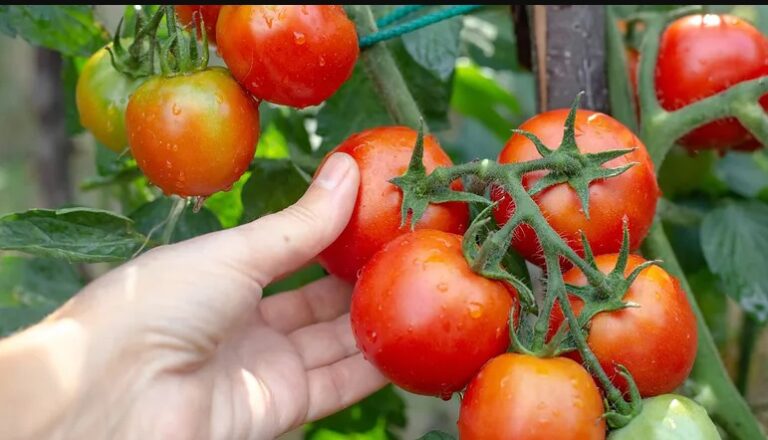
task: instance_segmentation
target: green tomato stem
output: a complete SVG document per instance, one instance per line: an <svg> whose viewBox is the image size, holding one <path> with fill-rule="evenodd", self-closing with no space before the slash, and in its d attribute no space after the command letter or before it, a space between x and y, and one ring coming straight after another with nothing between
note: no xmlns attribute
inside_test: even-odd
<svg viewBox="0 0 768 440"><path fill-rule="evenodd" d="M642 125L641 138L646 145L658 171L670 149L679 138L702 124L726 117L735 117L764 144L768 146L768 118L756 101L768 91L768 78L761 78L737 84L721 92L671 112L665 111L659 103L655 89L654 78L662 33L667 23L681 16L699 11L691 8L683 8L663 16L654 16L646 20L647 29L642 45L639 73L639 89ZM696 316L698 335L698 347L697 356L690 377L701 389L697 399L730 436L739 439L765 438L761 428L747 404L730 379L683 271L679 264L658 217L643 244L643 250L646 257L664 261L663 265L670 273L678 278Z"/></svg>
<svg viewBox="0 0 768 440"><path fill-rule="evenodd" d="M165 224L161 238L161 243L166 245L170 243L177 224L187 204L187 200L179 197L174 197L174 200L168 215L165 221Z"/></svg>
<svg viewBox="0 0 768 440"><path fill-rule="evenodd" d="M736 386L742 395L746 396L747 387L749 380L750 367L752 362L755 347L762 328L756 319L746 312L743 315L739 345L739 356L736 380Z"/></svg>
<svg viewBox="0 0 768 440"><path fill-rule="evenodd" d="M384 43L380 43L361 51L361 59L365 70L382 99L384 105L396 124L405 125L415 129L419 127L420 122L423 118L418 106L409 91L406 83L394 59ZM370 7L366 5L352 5L346 7L347 12L355 23L358 35L367 35L378 31L373 14ZM429 132L425 122L424 131Z"/></svg>
<svg viewBox="0 0 768 440"><path fill-rule="evenodd" d="M701 393L694 399L704 406L715 421L719 424L735 439L755 439L766 438L748 405L731 381L720 357L714 341L706 325L703 315L682 269L658 219L653 225L642 247L646 257L663 260L662 266L671 274L678 278L696 317L698 336L698 349L696 359L690 377L699 387Z"/></svg>

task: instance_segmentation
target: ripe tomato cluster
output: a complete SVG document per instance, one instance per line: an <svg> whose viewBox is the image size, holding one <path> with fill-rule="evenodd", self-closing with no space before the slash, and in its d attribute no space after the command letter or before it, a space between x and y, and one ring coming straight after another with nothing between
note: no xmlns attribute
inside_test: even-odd
<svg viewBox="0 0 768 440"><path fill-rule="evenodd" d="M511 337L521 321L518 293L508 282L481 276L465 258L462 236L471 224L467 202L432 203L414 224L401 218L402 192L391 180L406 173L418 138L415 129L399 126L386 126L355 133L330 153L347 153L358 163L361 179L357 200L348 225L335 242L319 255L319 261L329 273L355 284L350 313L353 332L361 352L391 381L410 392L449 399L454 393L464 392L457 426L463 439L601 439L606 437L605 390L590 374L580 353L574 350L552 358L536 353L510 353ZM259 102L263 100L299 108L320 104L334 93L351 74L359 52L356 30L340 6L178 5L178 20L197 29L199 37L214 43L228 68L206 67L143 78L130 78L114 69L106 47L92 56L80 75L76 96L82 123L105 145L118 153L128 147L148 179L168 194L205 197L230 187L248 169L259 138ZM633 151L605 162L605 169L633 165L619 175L588 183L589 212L576 190L567 183L553 184L531 197L553 231L581 258L587 254L584 242L595 255L596 269L607 275L619 264L625 228L634 251L650 230L660 194L652 161L643 143L625 126L606 114L578 109L574 122L575 142L582 155L626 148ZM680 386L691 370L697 347L696 318L676 279L657 265L640 270L623 295L627 308L597 313L589 322L586 344L612 382L624 393L632 392L621 368L630 372L642 398L653 398L659 413L674 401L677 406L689 403L666 395ZM768 40L748 24L732 16L695 15L677 20L664 32L656 73L656 90L662 107L671 111L716 93L736 83L768 74ZM752 149L757 141L735 120L728 119L703 125L680 140L688 149ZM552 150L562 142L568 109L540 113L519 126ZM544 250L533 226L523 223L515 226L510 246L531 264L545 267ZM541 159L540 149L527 136L517 133L510 137L496 160L500 164L516 164ZM490 186L496 223L504 226L516 213L516 201L502 186ZM427 173L453 164L434 136L423 138L423 165ZM561 258L562 278L573 290L588 283L586 274ZM555 303L549 321L548 341L565 322L564 304ZM544 169L522 174L522 184L528 191L551 171ZM583 299L572 291L567 303L578 316L585 309ZM646 261L632 254L624 270L626 277ZM632 84L636 90L637 52L630 53ZM461 192L463 185L460 178L450 183L450 189ZM710 47L728 45L718 52Z"/></svg>
<svg viewBox="0 0 768 440"><path fill-rule="evenodd" d="M354 25L346 16L341 6L325 5L277 6L273 5L180 5L175 8L180 22L198 29L198 34L215 44L228 69L217 67L204 67L143 78L133 79L114 69L106 48L94 54L86 64L78 82L76 96L82 124L92 132L98 140L114 151L121 152L128 146L140 168L151 182L168 194L205 197L231 187L247 169L253 157L259 136L259 119L258 104L262 100L300 108L319 104L332 95L351 74L359 53L357 36Z"/></svg>
<svg viewBox="0 0 768 440"><path fill-rule="evenodd" d="M350 315L356 342L366 358L394 383L410 392L447 398L465 389L458 425L462 439L522 438L604 438L606 434L601 390L584 367L577 352L567 353L566 357L540 358L526 354L504 354L510 349L510 322L517 323L518 292L506 282L486 278L474 272L462 253L462 236L468 226L468 206L461 201L430 206L415 225L401 225L402 191L389 181L407 171L418 133L407 127L380 127L352 135L332 152L349 153L358 163L361 176L360 189L351 220L338 239L320 255L320 263L332 274L355 283ZM580 110L575 115L576 144L582 153L629 147L635 150L603 165L610 168L634 162L634 166L618 176L590 184L590 217L585 216L575 191L565 182L542 191L533 198L550 225L575 251L584 254L578 233L584 230L599 269L607 274L614 268L622 242L622 222L628 225L632 248L640 243L650 227L659 195L654 170L644 145L630 130L606 114ZM634 375L643 398L669 392L682 384L692 367L697 345L696 321L688 301L674 278L658 266L643 268L624 296L634 307L596 315L587 342L616 385L626 390L626 385L615 366L623 365ZM567 109L539 114L521 125L552 149L561 142ZM540 157L531 140L515 133L499 155L499 163L524 162ZM541 263L542 249L531 227L520 225L511 245L535 265ZM424 138L424 165L427 172L452 164L432 136ZM490 196L499 202L495 216L502 225L515 209L514 201L498 188ZM575 286L586 284L586 277L575 267L563 275L566 282ZM548 171L536 171L523 175L523 184L528 188ZM551 315L552 334L564 319L558 306ZM626 275L645 261L634 254L626 267ZM451 184L452 190L462 190L459 179ZM573 307L580 312L579 299L573 296Z"/></svg>

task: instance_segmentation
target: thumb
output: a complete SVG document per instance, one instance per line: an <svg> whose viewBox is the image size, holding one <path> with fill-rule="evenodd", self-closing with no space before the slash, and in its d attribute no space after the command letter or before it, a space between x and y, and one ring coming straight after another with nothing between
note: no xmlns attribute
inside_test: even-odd
<svg viewBox="0 0 768 440"><path fill-rule="evenodd" d="M249 274L262 288L281 275L292 272L304 265L334 241L344 229L353 210L359 185L359 172L353 157L343 153L335 153L328 158L302 198L293 205L281 211L261 218L248 224L225 231L224 236L218 236L218 249L225 250L228 264L245 274Z"/></svg>

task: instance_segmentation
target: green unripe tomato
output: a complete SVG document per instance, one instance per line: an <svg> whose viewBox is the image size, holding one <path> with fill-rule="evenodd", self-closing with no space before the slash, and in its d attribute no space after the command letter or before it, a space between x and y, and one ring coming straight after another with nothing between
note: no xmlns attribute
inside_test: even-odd
<svg viewBox="0 0 768 440"><path fill-rule="evenodd" d="M716 427L709 417L705 409L691 399L675 394L665 394L643 400L643 408L641 413L626 426L609 434L608 440L720 440L721 438Z"/></svg>
<svg viewBox="0 0 768 440"><path fill-rule="evenodd" d="M115 152L120 153L128 147L127 137L125 129L125 110L130 96L136 88L143 83L144 79L132 79L119 72L113 67L109 53L105 47L94 53L84 66L77 83L76 90L76 103L80 117L81 124L92 133L97 140Z"/></svg>

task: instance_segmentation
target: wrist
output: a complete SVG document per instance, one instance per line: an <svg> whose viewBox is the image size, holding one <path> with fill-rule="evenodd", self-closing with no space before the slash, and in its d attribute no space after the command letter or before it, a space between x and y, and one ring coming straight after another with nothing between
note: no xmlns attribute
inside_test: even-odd
<svg viewBox="0 0 768 440"><path fill-rule="evenodd" d="M13 336L0 341L0 412L0 438L6 439L41 438L55 437L57 426L66 416L69 409L73 407L83 377L85 332L77 322L72 320L55 320L41 323Z"/></svg>

